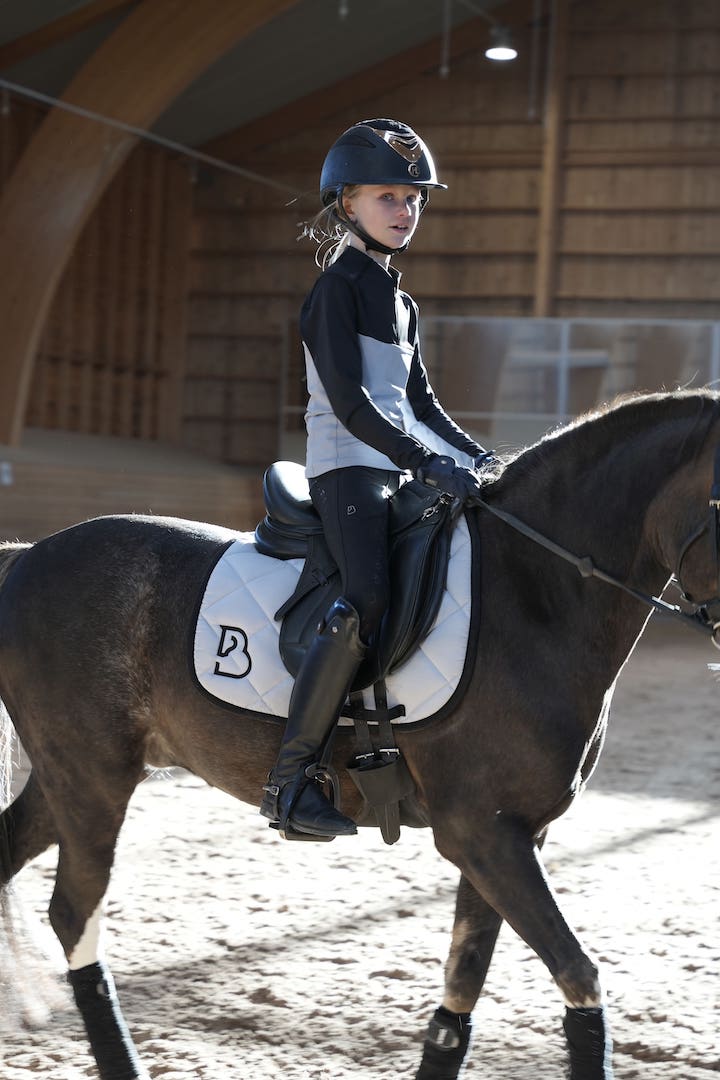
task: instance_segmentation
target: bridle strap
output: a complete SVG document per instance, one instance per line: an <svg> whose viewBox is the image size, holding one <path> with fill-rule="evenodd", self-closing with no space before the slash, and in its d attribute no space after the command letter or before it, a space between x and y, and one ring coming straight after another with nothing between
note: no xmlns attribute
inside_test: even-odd
<svg viewBox="0 0 720 1080"><path fill-rule="evenodd" d="M720 628L720 557L720 445L715 449L713 481L709 501L709 518L696 529L685 541L680 552L675 576L681 589L684 598L694 605L696 610L705 611L708 622L714 622L714 629ZM711 553L715 563L716 594L705 601L696 601L682 585L682 564L689 550L705 532L709 532L711 547Z"/></svg>
<svg viewBox="0 0 720 1080"><path fill-rule="evenodd" d="M720 626L709 621L704 613L706 605L695 605L695 610L688 612L655 596L643 592L625 583L596 566L590 556L578 556L536 530L515 516L495 506L478 496L474 496L470 503L487 511L535 543L573 565L583 578L596 578L630 595L636 599L702 633L709 634L714 644L720 649L720 644L715 638ZM691 537L690 544L708 527L705 523L698 532ZM683 552L690 546L688 542L684 547ZM720 455L716 461L720 461Z"/></svg>

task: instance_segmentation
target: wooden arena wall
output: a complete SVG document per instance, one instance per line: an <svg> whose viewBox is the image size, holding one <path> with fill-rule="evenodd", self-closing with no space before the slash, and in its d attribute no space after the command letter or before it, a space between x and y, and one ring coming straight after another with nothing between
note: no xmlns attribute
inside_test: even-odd
<svg viewBox="0 0 720 1080"><path fill-rule="evenodd" d="M590 1L568 5L566 33L558 43L549 75L546 19L536 33L525 17L513 26L521 49L518 61L501 67L485 61L479 44L464 52L462 29L454 34L449 74L439 76L440 45L424 53L424 67L395 83L410 61L382 64L368 79L332 89L218 141L218 154L288 188L288 192L205 166L198 167L146 144L135 150L94 214L59 287L39 350L27 419L30 426L83 433L173 441L217 460L258 469L276 454L285 373L290 370L292 393L301 399L297 314L303 296L315 278L314 245L297 240L298 224L315 211L318 170L327 147L345 127L364 116L397 116L418 128L430 145L449 190L434 193L411 250L401 261L405 283L427 315L717 317L720 244L720 7L715 0ZM0 184L7 175L41 113L11 97L0 117Z"/></svg>
<svg viewBox="0 0 720 1080"><path fill-rule="evenodd" d="M297 341L297 310L315 275L313 244L297 240L297 223L314 213L320 163L329 145L346 126L364 117L393 115L417 127L432 148L448 192L434 192L410 251L397 262L424 315L552 316L716 318L720 269L720 6L711 0L646 0L630 5L621 0L570 5L564 54L565 74L554 87L547 73L548 33L515 26L521 57L507 66L487 63L479 49L451 60L449 76L441 79L435 65L399 88L385 89L332 113L332 101L344 93L326 94L322 122L317 119L318 96L312 97L306 114L287 111L295 130L248 154L242 147L263 137L258 124L217 146L237 161L304 194L292 203L278 191L217 174L196 189L190 281L188 364L200 392L205 376L217 374L241 387L244 374L262 366L268 381L263 407L268 410L285 365L290 368L292 401L302 402L301 359ZM222 425L206 419L203 434L210 452ZM282 130L282 116L267 129ZM379 71L367 90L383 82Z"/></svg>
<svg viewBox="0 0 720 1080"><path fill-rule="evenodd" d="M82 234L56 293L35 361L33 385L26 420L28 426L99 435L175 440L180 439L185 348L186 274L192 199L190 169L173 157L148 145L140 145L110 186ZM44 116L43 110L11 97L0 120L0 188Z"/></svg>

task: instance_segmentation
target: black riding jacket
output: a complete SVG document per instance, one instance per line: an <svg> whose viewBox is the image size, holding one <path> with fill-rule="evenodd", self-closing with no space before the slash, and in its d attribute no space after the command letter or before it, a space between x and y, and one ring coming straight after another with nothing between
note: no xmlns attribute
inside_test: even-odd
<svg viewBox="0 0 720 1080"><path fill-rule="evenodd" d="M320 276L303 304L300 323L305 355L309 400L306 414L307 436L307 476L311 478L334 469L358 465L383 469L416 470L431 453L448 454L468 467L483 448L459 428L440 406L429 383L419 349L417 305L399 286L401 274L391 266L388 270L357 248L350 247Z"/></svg>

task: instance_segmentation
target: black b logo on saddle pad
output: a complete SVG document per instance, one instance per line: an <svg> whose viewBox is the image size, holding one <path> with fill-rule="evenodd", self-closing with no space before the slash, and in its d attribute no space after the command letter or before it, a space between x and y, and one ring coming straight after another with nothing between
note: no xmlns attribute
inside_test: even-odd
<svg viewBox="0 0 720 1080"><path fill-rule="evenodd" d="M234 654L232 658L237 670L223 670L219 662L215 662L214 674L231 678L240 679L245 678L250 672L252 665L251 657L248 651L248 641L247 634L240 628L232 626L220 625L221 633L217 653L219 657L224 658Z"/></svg>

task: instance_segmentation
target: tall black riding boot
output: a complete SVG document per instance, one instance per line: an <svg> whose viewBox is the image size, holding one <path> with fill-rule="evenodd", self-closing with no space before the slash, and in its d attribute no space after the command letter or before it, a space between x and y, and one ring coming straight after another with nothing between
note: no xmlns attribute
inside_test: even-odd
<svg viewBox="0 0 720 1080"><path fill-rule="evenodd" d="M324 796L319 784L306 776L306 768L317 761L326 739L338 718L366 649L359 636L359 617L355 607L340 597L333 605L308 650L295 682L290 702L288 719L277 762L269 777L260 811L284 832L288 830L320 837L355 834L357 830L354 822L336 810Z"/></svg>

